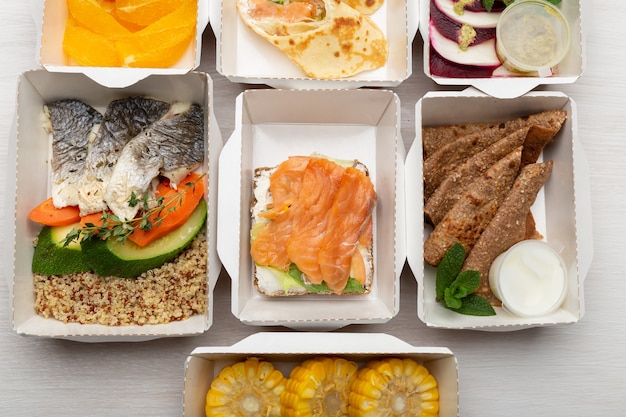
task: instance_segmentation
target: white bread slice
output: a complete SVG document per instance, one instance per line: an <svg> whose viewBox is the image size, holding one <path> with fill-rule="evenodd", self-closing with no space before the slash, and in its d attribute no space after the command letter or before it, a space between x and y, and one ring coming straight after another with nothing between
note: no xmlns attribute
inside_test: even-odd
<svg viewBox="0 0 626 417"><path fill-rule="evenodd" d="M325 284L319 285L311 284L293 263L288 271L284 271L271 267L261 266L254 264L254 285L258 292L264 295L277 297L313 294L335 294ZM271 174L276 170L277 166L274 167L264 167L256 168L253 177L253 196L251 204L251 239L255 234L255 228L257 232L267 220L258 216L272 203L272 197L269 188ZM373 239L369 246L357 246L365 262L366 278L365 285L361 285L356 279L350 278L342 295L367 294L371 291L374 275L374 264ZM339 160L331 159L343 167L352 166L368 173L367 167L362 163L356 160Z"/></svg>

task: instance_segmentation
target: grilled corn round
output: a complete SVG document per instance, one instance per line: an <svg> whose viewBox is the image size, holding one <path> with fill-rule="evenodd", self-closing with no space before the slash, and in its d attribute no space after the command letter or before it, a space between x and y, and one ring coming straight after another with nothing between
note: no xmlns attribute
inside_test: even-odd
<svg viewBox="0 0 626 417"><path fill-rule="evenodd" d="M342 358L320 357L307 360L293 369L287 381L285 390L281 396L281 416L286 417L334 417L347 416L348 404L348 397L351 386L359 366L354 362Z"/></svg>
<svg viewBox="0 0 626 417"><path fill-rule="evenodd" d="M349 417L437 417L439 409L439 393L436 380L425 367L411 359L385 358L385 359L369 362L366 367L360 369L352 385L349 397Z"/></svg>
<svg viewBox="0 0 626 417"><path fill-rule="evenodd" d="M217 377L212 381L211 386L206 396L205 412L207 417L280 417L280 396L284 389L286 380L283 374L270 363L256 358L251 358L223 368Z"/></svg>

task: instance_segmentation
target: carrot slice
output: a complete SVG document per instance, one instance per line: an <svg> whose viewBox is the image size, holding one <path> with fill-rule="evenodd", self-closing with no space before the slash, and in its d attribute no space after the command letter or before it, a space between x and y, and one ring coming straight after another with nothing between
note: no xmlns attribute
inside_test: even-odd
<svg viewBox="0 0 626 417"><path fill-rule="evenodd" d="M201 175L196 173L191 173L179 183L176 190L172 189L167 182L160 183L157 188L157 195L164 198L163 203L164 209L159 213L155 213L150 216L149 220L153 225L152 229L145 231L138 228L128 237L133 242L142 247L174 230L183 224L192 213L202 197L204 193L204 184L200 181ZM181 190L185 190L180 199L176 199ZM158 225L157 217L162 219Z"/></svg>
<svg viewBox="0 0 626 417"><path fill-rule="evenodd" d="M53 204L52 198L49 198L36 207L29 213L29 218L33 221L48 226L63 226L72 224L78 222L80 219L80 212L78 206L69 206L61 208L56 208Z"/></svg>

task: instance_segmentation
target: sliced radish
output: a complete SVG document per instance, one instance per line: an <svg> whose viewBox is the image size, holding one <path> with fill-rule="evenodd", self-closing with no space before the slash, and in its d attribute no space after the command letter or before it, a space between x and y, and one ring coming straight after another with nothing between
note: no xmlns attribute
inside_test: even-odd
<svg viewBox="0 0 626 417"><path fill-rule="evenodd" d="M476 45L468 47L465 51L460 49L459 45L455 42L447 38L440 33L432 22L429 24L429 35L430 43L435 50L444 58L455 63L466 65L485 66L495 66L501 64L496 54L495 39L488 40Z"/></svg>
<svg viewBox="0 0 626 417"><path fill-rule="evenodd" d="M460 43L460 35L464 26L466 26L450 18L442 12L433 4L431 4L430 17L431 22L435 25L439 33L447 38ZM472 27L475 32L475 36L468 45L473 45L495 38L496 34L496 28L478 28Z"/></svg>
<svg viewBox="0 0 626 417"><path fill-rule="evenodd" d="M431 0L439 10L451 19L463 24L468 24L476 28L495 28L501 13L497 11L487 12L464 10L463 14L457 14L454 10L454 6L455 2L452 0Z"/></svg>

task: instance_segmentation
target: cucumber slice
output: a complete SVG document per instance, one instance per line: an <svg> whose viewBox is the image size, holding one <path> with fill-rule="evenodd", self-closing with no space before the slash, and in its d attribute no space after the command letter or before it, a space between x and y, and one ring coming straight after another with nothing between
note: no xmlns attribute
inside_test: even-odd
<svg viewBox="0 0 626 417"><path fill-rule="evenodd" d="M84 240L81 244L84 259L88 262L94 272L102 276L112 276L124 278L134 278L149 270L160 266L176 257L193 239L204 225L207 214L207 206L203 198L185 223L177 229L145 246L141 247L128 239L122 242L112 239L104 240L94 239Z"/></svg>
<svg viewBox="0 0 626 417"><path fill-rule="evenodd" d="M35 248L32 263L32 272L47 275L55 275L68 274L88 271L92 268L84 261L81 252L80 242L74 241L64 247L65 236L75 228L81 227L79 223L66 226L44 226L41 231L38 237L38 243Z"/></svg>

